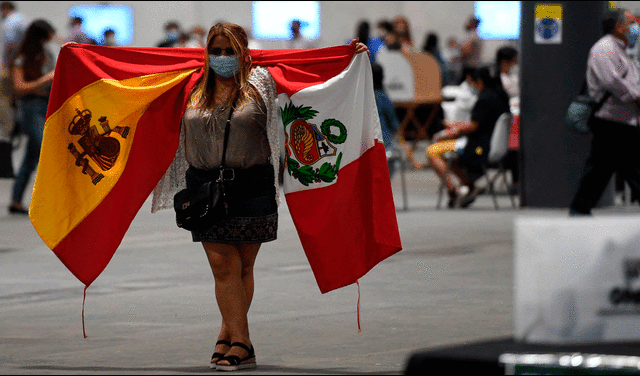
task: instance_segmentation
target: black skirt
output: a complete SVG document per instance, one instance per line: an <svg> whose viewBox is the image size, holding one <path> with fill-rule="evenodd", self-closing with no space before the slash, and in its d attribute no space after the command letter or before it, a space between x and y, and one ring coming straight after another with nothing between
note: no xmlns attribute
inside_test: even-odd
<svg viewBox="0 0 640 376"><path fill-rule="evenodd" d="M225 177L233 177L233 180L225 181L225 200L228 206L228 218L213 225L209 229L202 231L192 231L192 238L194 242L206 242L236 244L247 244L268 242L276 239L278 221L277 204L275 199L276 191L274 183L274 171L272 165L259 165L244 169L232 169L233 172L225 171ZM219 177L219 170L201 170L190 166L186 173L187 188L215 180Z"/></svg>

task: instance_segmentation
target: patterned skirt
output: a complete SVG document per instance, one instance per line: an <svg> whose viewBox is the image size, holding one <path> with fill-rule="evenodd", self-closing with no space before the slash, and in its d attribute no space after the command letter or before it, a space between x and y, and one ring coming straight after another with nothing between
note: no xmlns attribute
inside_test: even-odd
<svg viewBox="0 0 640 376"><path fill-rule="evenodd" d="M228 218L212 225L209 229L202 231L192 231L192 238L194 242L205 242L235 244L263 243L277 239L278 216L276 199L275 201L274 171L272 165L260 165L244 169L234 169L234 179L225 182L225 200L228 206ZM219 170L200 170L190 166L186 173L186 181L188 187L214 180L219 176Z"/></svg>

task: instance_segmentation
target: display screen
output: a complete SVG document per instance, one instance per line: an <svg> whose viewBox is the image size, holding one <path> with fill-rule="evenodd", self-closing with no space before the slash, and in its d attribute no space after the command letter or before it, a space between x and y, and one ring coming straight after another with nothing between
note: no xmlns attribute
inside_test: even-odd
<svg viewBox="0 0 640 376"><path fill-rule="evenodd" d="M126 46L131 44L133 40L133 11L130 6L122 5L78 5L69 9L69 18L79 17L83 19L82 29L89 37L93 39L99 44L104 44L104 32L108 29L114 30L116 41L119 46Z"/></svg>
<svg viewBox="0 0 640 376"><path fill-rule="evenodd" d="M252 5L252 33L254 38L258 40L283 40L290 39L292 35L291 28L291 22L294 20L299 20L301 24L300 32L306 38L312 40L319 38L320 34L320 5L318 1L254 1Z"/></svg>
<svg viewBox="0 0 640 376"><path fill-rule="evenodd" d="M481 20L477 30L478 34L482 39L497 40L515 40L519 38L520 31L521 11L521 1L475 1L475 17Z"/></svg>

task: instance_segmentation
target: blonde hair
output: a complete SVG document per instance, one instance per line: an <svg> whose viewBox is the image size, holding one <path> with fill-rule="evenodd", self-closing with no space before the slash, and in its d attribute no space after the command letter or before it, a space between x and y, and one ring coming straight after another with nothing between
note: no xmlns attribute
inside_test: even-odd
<svg viewBox="0 0 640 376"><path fill-rule="evenodd" d="M239 107L246 102L249 96L255 96L255 91L248 81L252 68L248 47L248 38L244 29L236 24L226 23L218 23L211 27L208 34L205 50L204 65L204 73L194 87L191 93L190 106L196 107L202 109L213 109L216 104L214 100L215 86L215 75L210 68L208 59L209 49L215 38L220 35L224 36L228 38L235 53L238 57L240 61L240 68L234 77L236 85L232 91L229 99L228 104L235 103L235 107Z"/></svg>

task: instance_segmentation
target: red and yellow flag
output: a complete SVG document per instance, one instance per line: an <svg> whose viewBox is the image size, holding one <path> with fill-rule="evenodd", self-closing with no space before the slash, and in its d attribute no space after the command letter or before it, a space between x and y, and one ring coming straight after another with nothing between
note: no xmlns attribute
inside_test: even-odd
<svg viewBox="0 0 640 376"><path fill-rule="evenodd" d="M95 280L112 257L134 217L172 161L178 146L180 120L186 104L186 95L197 79L203 66L203 50L147 48L110 48L106 55L104 47L81 45L67 45L60 50L47 114L40 160L29 212L32 223L41 237L72 273L87 286Z"/></svg>

